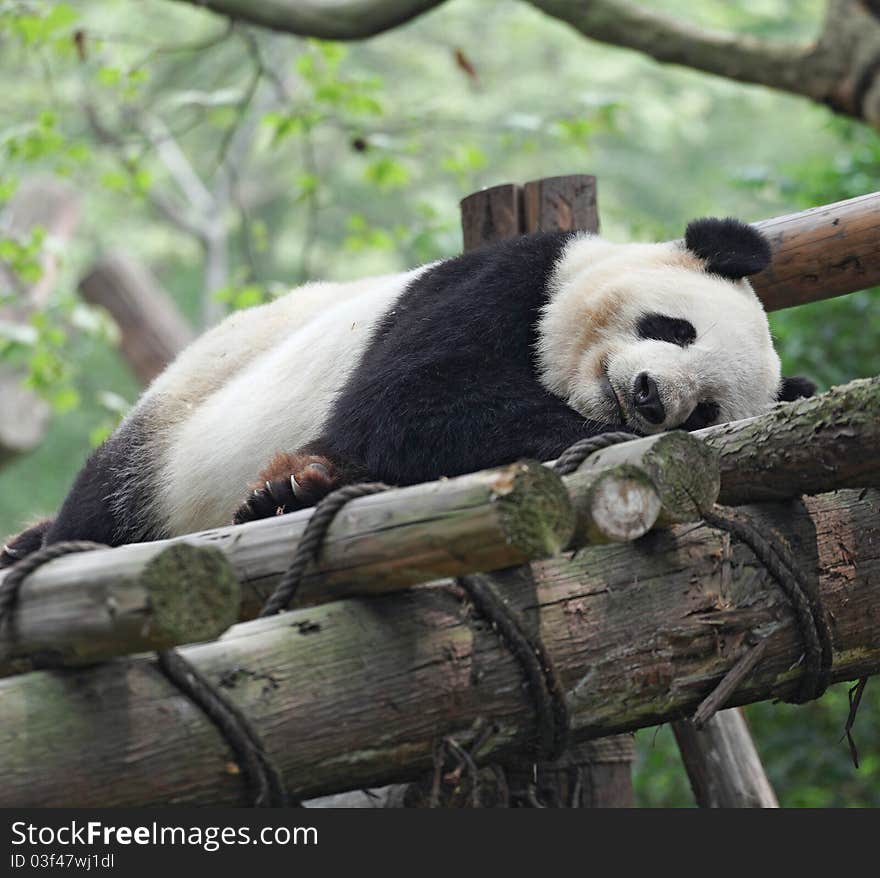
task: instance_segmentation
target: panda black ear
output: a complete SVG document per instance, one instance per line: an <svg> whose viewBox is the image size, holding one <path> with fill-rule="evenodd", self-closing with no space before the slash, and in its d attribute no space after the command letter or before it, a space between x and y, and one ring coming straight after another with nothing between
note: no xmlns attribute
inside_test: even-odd
<svg viewBox="0 0 880 878"><path fill-rule="evenodd" d="M802 376L796 376L794 377L783 377L780 387L777 394L777 400L781 402L790 402L802 398L809 398L814 396L817 388L814 382Z"/></svg>
<svg viewBox="0 0 880 878"><path fill-rule="evenodd" d="M686 229L685 242L687 249L706 262L706 271L731 279L737 279L758 273L767 267L771 260L770 246L764 235L755 228L733 218L703 218L691 221Z"/></svg>

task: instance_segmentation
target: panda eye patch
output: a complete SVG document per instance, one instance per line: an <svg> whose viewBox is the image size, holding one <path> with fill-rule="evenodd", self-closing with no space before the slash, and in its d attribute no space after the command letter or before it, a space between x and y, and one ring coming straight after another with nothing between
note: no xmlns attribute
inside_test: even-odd
<svg viewBox="0 0 880 878"><path fill-rule="evenodd" d="M639 320L637 326L637 332L640 337L647 340L656 340L671 343L684 347L692 343L696 338L696 331L693 325L687 320L654 313L642 316Z"/></svg>

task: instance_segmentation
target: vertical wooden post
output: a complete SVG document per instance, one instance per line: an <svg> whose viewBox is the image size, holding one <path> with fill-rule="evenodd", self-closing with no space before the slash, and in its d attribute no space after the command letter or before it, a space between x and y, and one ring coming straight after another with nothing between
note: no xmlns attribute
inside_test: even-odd
<svg viewBox="0 0 880 878"><path fill-rule="evenodd" d="M523 216L523 195L521 187L515 184L504 184L481 190L466 197L460 202L461 218L463 234L463 249L466 251L491 242L520 235L524 231Z"/></svg>
<svg viewBox="0 0 880 878"><path fill-rule="evenodd" d="M595 177L590 175L570 175L529 181L521 188L513 184L498 186L469 195L461 202L464 249L468 250L492 241L528 232L582 229L597 233L599 226ZM539 801L562 807L628 807L633 805L631 770L634 754L632 736L621 735L573 746L559 761L536 766L506 767L511 787L524 788L533 781Z"/></svg>
<svg viewBox="0 0 880 878"><path fill-rule="evenodd" d="M718 712L699 730L687 721L675 721L672 726L697 803L701 808L778 808L778 800L765 772L744 717L739 707Z"/></svg>
<svg viewBox="0 0 880 878"><path fill-rule="evenodd" d="M528 181L522 188L514 184L501 185L469 195L461 203L464 250L468 250L485 243L529 232L581 229L595 233L599 230L596 177L589 175L569 175ZM672 725L697 802L702 807L778 807L775 794L766 776L742 714L737 709L719 712L701 732L683 720ZM625 807L633 805L632 766L634 751L632 736L619 735L574 746L558 761L520 769L508 767L509 785L523 787L532 780L538 799L559 806L576 805L582 807Z"/></svg>

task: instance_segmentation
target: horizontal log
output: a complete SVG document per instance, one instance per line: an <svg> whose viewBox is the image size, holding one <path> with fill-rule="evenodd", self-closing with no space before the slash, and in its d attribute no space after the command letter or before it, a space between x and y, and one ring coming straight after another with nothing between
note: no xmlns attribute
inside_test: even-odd
<svg viewBox="0 0 880 878"><path fill-rule="evenodd" d="M436 578L503 568L557 553L570 542L575 523L571 501L559 476L537 463L521 462L493 470L386 492L355 500L341 511L329 529L319 560L305 576L298 596L305 602L326 601L355 592L363 594L402 588ZM311 509L297 513L167 540L91 552L79 558L65 557L53 562L51 582L89 581L99 594L118 578L135 578L151 559L171 544L187 543L221 550L241 580L244 618L254 617L288 565L311 515ZM41 568L31 574L21 592L20 607L28 603L32 590L42 587L50 572Z"/></svg>
<svg viewBox="0 0 880 878"><path fill-rule="evenodd" d="M132 546L132 554L140 553L148 559L142 565L118 564L119 555L106 551L101 577L96 579L86 553L47 563L24 582L9 623L3 625L0 640L0 676L22 672L33 667L72 666L90 664L123 654L165 649L182 644L215 639L239 619L240 588L230 565L221 552L211 547L177 543L154 550L146 546Z"/></svg>
<svg viewBox="0 0 880 878"><path fill-rule="evenodd" d="M440 584L371 599L349 599L239 625L217 642L184 648L184 652L250 719L291 789L305 797L411 779L431 766L433 742L447 734L464 746L491 721L493 732L480 749L481 760L502 761L528 754L535 721L519 665L490 629L467 611L456 591ZM543 640L568 695L575 742L677 719L693 710L738 659L754 631L769 639L764 660L731 700L732 705L793 694L799 680L802 641L785 598L748 549L709 527L689 525L656 532L638 547L600 546L503 574L505 596ZM242 803L242 781L228 748L213 725L159 674L151 658L122 658L85 671L43 671L0 680L0 806L92 806ZM775 528L796 550L824 601L833 630L833 681L875 673L880 667L880 522L877 515L880 492L845 492L749 510L763 533Z"/></svg>
<svg viewBox="0 0 880 878"><path fill-rule="evenodd" d="M766 309L772 311L838 296L880 284L880 193L875 192L854 198L754 223L769 238L772 254L771 265L751 280Z"/></svg>
<svg viewBox="0 0 880 878"><path fill-rule="evenodd" d="M579 514L578 531L586 533L583 542L604 542L613 535L618 539L633 539L644 534L655 522L651 521L637 533L634 528L638 518L619 525L620 534L615 533L613 525L627 509L626 498L615 496L603 504L604 496L596 497L595 484L602 484L606 475L619 474L618 481L624 482L629 471L634 482L643 481L652 486L655 494L652 506L657 524L661 526L698 520L702 509L710 508L719 496L720 478L717 450L684 431L674 431L611 446L592 454L574 474L564 479Z"/></svg>
<svg viewBox="0 0 880 878"><path fill-rule="evenodd" d="M818 494L842 488L880 487L880 377L852 381L813 398L780 405L764 416L709 428L695 433L720 454L721 484L720 502L731 505L789 498L807 494Z"/></svg>

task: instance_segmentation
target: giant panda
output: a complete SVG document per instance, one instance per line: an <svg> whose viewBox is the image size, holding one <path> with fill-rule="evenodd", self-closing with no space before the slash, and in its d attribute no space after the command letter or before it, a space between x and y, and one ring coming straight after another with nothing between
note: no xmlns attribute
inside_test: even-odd
<svg viewBox="0 0 880 878"><path fill-rule="evenodd" d="M157 539L272 515L310 505L337 485L360 479L403 485L469 472L523 458L552 459L578 439L620 429L643 435L679 428L689 430L760 414L779 401L813 394L814 386L804 379L782 379L764 310L747 279L770 262L769 244L757 230L736 220L705 218L689 223L683 242L616 244L592 234L559 232L524 235L403 273L351 283L307 285L271 303L234 314L192 344L150 386L118 429L88 460L55 518L36 525L8 543L2 563L8 564L42 544L83 538L112 545Z"/></svg>

